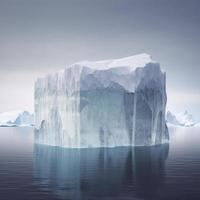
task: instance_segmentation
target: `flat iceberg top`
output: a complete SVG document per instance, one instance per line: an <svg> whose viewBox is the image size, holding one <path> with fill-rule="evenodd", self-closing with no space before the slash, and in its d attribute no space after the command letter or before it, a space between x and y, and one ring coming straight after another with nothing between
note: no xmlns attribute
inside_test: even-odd
<svg viewBox="0 0 200 200"><path fill-rule="evenodd" d="M97 61L83 61L77 62L73 64L69 65L67 65L65 69L60 70L54 73L50 73L43 76L37 78L37 80L43 80L51 76L53 76L57 74L63 74L65 70L76 68L78 65L81 69L84 68L90 68L93 72L95 71L102 70L115 69L120 72L122 73L123 72L129 73L132 71L136 70L137 68L141 68L146 66L147 64L152 63L157 63L156 61L152 60L152 59L151 55L144 53L140 54L134 55L133 56L125 57L118 59L113 59Z"/></svg>
<svg viewBox="0 0 200 200"><path fill-rule="evenodd" d="M132 56L122 58L118 59L114 59L97 61L82 61L74 64L71 66L76 65L80 65L86 67L88 67L92 69L100 70L104 70L112 68L125 67L130 67L132 71L139 67L143 67L147 64L150 63L154 63L156 62L152 60L151 55L144 53L142 54L140 54Z"/></svg>
<svg viewBox="0 0 200 200"><path fill-rule="evenodd" d="M35 88L42 93L45 91L52 93L56 91L65 91L66 88L70 88L74 87L74 91L85 90L94 90L98 89L107 88L123 89L130 92L134 92L136 88L140 85L141 88L146 86L154 88L154 84L158 88L162 87L165 81L163 81L163 77L165 73L160 69L160 65L156 61L152 60L151 55L144 53L136 55L122 58L118 59L114 59L98 61L83 61L75 63L66 67L66 68L55 73L49 74L36 80Z"/></svg>

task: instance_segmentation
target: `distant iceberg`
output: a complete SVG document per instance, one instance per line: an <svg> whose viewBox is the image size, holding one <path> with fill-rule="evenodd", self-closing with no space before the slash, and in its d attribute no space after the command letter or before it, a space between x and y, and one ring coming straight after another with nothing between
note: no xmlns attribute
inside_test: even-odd
<svg viewBox="0 0 200 200"><path fill-rule="evenodd" d="M161 71L159 63L152 60L150 55L146 54L139 54L139 55L118 59L93 62L85 61L74 64L54 74L49 74L42 78L38 78L35 83L35 139L36 143L73 148L100 147L133 146L155 145L168 142L169 138L167 127L165 122L166 92L166 73Z"/></svg>
<svg viewBox="0 0 200 200"><path fill-rule="evenodd" d="M27 111L18 110L14 110L9 112L0 113L0 127L5 127L22 126L33 126L34 124L34 114Z"/></svg>
<svg viewBox="0 0 200 200"><path fill-rule="evenodd" d="M195 122L193 117L192 114L188 113L188 111L181 112L177 114L173 114L172 112L168 111L167 110L166 119L167 123L177 126L190 127L195 125Z"/></svg>

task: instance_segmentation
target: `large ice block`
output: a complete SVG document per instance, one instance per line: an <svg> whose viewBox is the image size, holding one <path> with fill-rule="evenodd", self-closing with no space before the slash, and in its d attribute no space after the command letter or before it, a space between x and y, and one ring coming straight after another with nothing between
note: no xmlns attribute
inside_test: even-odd
<svg viewBox="0 0 200 200"><path fill-rule="evenodd" d="M54 74L50 74L42 78L38 78L35 84L35 121L36 125L35 138L36 143L73 148L96 147L136 146L139 145L154 145L168 142L169 137L165 121L166 93L166 73L161 71L159 63L152 60L150 55L146 54L140 54L138 55L120 59L92 62L86 61L74 64Z"/></svg>

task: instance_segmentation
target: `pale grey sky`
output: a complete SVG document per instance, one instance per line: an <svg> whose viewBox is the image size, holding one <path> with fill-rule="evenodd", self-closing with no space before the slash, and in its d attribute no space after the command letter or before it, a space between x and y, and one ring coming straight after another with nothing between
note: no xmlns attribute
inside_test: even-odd
<svg viewBox="0 0 200 200"><path fill-rule="evenodd" d="M8 111L14 109L33 109L33 84L36 77L48 72L59 70L67 64L82 60L97 60L123 57L145 52L151 54L154 59L160 62L162 67L167 73L168 106L172 112L178 112L187 109L200 121L200 86L199 82L200 70L199 64L200 52L200 0L0 0L0 88L1 92L0 99L0 112Z"/></svg>

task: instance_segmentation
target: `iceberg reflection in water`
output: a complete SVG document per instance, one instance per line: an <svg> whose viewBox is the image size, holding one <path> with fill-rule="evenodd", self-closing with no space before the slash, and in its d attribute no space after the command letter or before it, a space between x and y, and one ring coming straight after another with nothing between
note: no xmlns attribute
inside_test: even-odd
<svg viewBox="0 0 200 200"><path fill-rule="evenodd" d="M129 147L107 148L77 149L68 149L36 144L34 148L34 176L35 184L39 185L41 189L50 191L62 199L121 199L146 198L144 197L153 198L158 193L164 183L165 169L165 161L168 157L169 145L165 144L157 146L147 147Z"/></svg>

